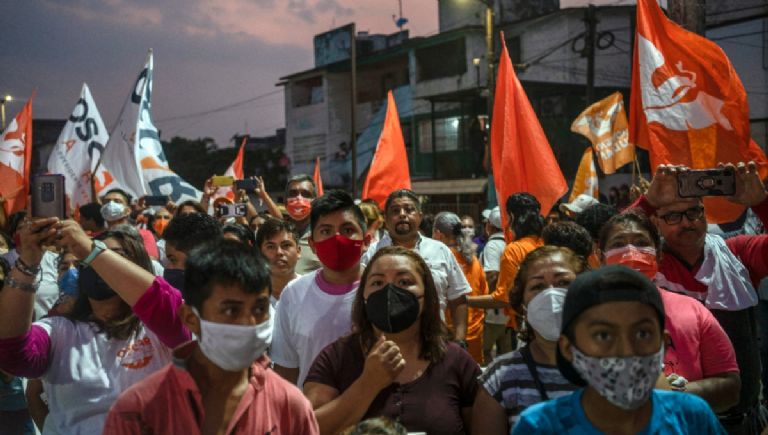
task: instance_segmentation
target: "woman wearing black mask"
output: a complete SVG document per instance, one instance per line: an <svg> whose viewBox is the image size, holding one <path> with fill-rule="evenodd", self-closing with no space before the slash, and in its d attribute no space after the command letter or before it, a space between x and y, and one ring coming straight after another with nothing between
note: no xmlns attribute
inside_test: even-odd
<svg viewBox="0 0 768 435"><path fill-rule="evenodd" d="M313 406L322 433L336 433L364 419L383 416L399 422L411 432L450 434L469 433L471 428L471 410L477 391L476 377L480 374L479 368L468 353L448 340L445 326L440 318L438 294L427 265L419 255L403 247L388 247L376 252L363 274L353 308L353 333L336 341L324 349L315 360L305 381L304 390Z"/></svg>

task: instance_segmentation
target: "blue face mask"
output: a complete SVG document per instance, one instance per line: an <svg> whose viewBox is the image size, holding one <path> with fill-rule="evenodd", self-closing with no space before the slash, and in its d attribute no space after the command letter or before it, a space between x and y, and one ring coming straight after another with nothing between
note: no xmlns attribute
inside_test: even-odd
<svg viewBox="0 0 768 435"><path fill-rule="evenodd" d="M78 291L78 283L79 273L78 269L74 268L69 268L66 273L59 278L58 283L60 294L75 297Z"/></svg>

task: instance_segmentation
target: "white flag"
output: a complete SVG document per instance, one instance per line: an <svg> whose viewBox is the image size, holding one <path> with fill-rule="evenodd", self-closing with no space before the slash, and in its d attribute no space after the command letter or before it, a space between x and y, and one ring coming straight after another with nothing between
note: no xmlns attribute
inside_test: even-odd
<svg viewBox="0 0 768 435"><path fill-rule="evenodd" d="M48 172L65 175L65 192L67 196L71 213L75 213L80 206L92 201L91 180L92 170L101 154L109 138L109 135L87 85L83 84L80 97L73 111L63 129L49 158L47 166Z"/></svg>
<svg viewBox="0 0 768 435"><path fill-rule="evenodd" d="M144 67L137 79L130 97L122 109L118 123L112 132L101 163L104 170L103 184L97 182L97 193L102 195L112 188L118 187L137 197L148 195L167 195L176 203L188 200L198 200L201 193L171 170L165 157L157 130L152 121L151 106L153 61L151 49Z"/></svg>

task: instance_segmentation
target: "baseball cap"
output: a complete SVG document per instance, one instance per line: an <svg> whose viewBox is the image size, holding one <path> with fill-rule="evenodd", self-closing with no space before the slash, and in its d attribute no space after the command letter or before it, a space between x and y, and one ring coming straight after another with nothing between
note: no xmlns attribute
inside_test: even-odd
<svg viewBox="0 0 768 435"><path fill-rule="evenodd" d="M491 209L484 209L481 213L482 218L483 220L487 220L491 212Z"/></svg>
<svg viewBox="0 0 768 435"><path fill-rule="evenodd" d="M502 229L502 225L500 208L497 206L490 210L490 212L488 218L489 223L494 227L500 229Z"/></svg>
<svg viewBox="0 0 768 435"><path fill-rule="evenodd" d="M611 265L581 274L570 284L563 307L561 333L565 334L578 317L589 308L606 303L631 301L643 303L651 306L657 313L662 331L663 330L665 313L661 296L657 287L647 278L639 272L622 265ZM563 376L575 385L586 386L587 384L576 371L570 362L563 357L558 346L556 350L557 366Z"/></svg>
<svg viewBox="0 0 768 435"><path fill-rule="evenodd" d="M565 212L566 209L572 212L577 214L581 213L588 207L595 204L599 203L599 201L593 197L589 195L583 194L579 194L573 201L569 203L565 203L560 205L560 211Z"/></svg>

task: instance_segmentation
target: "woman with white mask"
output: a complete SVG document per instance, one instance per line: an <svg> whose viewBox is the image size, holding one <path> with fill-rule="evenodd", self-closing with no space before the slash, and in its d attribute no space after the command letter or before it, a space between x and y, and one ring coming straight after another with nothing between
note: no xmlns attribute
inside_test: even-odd
<svg viewBox="0 0 768 435"><path fill-rule="evenodd" d="M569 284L587 268L585 260L566 247L544 246L536 249L525 257L516 276L514 289L510 294L510 303L517 313L522 313L525 320L520 339L526 343L522 348L498 357L479 378L481 388L473 410L473 422L479 430L475 433L492 434L507 434L515 424L521 412L528 407L537 403L569 394L576 387L562 376L556 366L555 352L559 335L562 307Z"/></svg>

